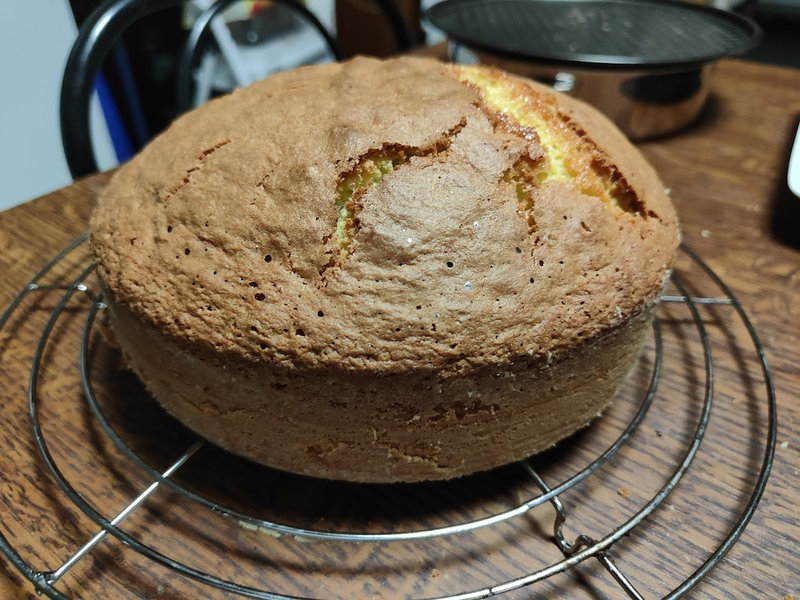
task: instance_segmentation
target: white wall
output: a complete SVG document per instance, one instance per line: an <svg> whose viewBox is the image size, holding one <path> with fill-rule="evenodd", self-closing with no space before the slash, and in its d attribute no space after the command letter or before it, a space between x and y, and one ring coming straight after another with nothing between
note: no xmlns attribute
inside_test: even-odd
<svg viewBox="0 0 800 600"><path fill-rule="evenodd" d="M61 144L58 107L62 72L76 33L76 26L67 0L0 0L0 186L0 211L71 183ZM100 127L96 138L96 149L101 166L107 167L115 163L107 132ZM99 106L95 106L95 112L99 113Z"/></svg>

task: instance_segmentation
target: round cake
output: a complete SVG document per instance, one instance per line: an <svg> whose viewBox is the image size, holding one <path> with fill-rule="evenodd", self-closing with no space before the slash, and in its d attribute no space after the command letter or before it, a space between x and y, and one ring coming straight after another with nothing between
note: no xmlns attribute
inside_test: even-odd
<svg viewBox="0 0 800 600"><path fill-rule="evenodd" d="M517 461L549 447L599 416L635 363L675 255L679 236L675 213L654 170L609 121L588 106L526 80L481 66L455 66L418 58L356 60L286 71L186 113L116 173L98 203L91 225L91 244L108 306L108 318L126 361L166 410L202 436L228 450L271 467L311 476L362 482L390 482L447 479Z"/></svg>

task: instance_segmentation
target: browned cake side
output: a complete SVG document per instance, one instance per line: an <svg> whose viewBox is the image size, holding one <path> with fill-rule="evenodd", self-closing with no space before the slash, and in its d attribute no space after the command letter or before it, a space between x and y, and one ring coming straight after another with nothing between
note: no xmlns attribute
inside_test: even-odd
<svg viewBox="0 0 800 600"><path fill-rule="evenodd" d="M590 108L525 81L483 68L460 68L420 59L359 60L286 72L217 100L181 118L114 176L93 217L91 238L99 273L109 297L111 323L130 364L165 408L200 434L230 450L274 467L316 476L361 481L411 481L454 477L517 460L548 447L586 424L605 407L636 359L676 250L678 234L675 214L654 171L610 123Z"/></svg>

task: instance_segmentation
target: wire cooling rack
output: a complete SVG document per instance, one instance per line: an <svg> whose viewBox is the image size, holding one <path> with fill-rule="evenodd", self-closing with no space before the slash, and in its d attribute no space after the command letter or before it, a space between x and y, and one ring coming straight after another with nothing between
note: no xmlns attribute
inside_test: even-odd
<svg viewBox="0 0 800 600"><path fill-rule="evenodd" d="M96 597L89 589L119 589L118 597L149 598L240 597L285 600L343 597L472 600L521 592L576 597L580 592L637 599L682 597L721 561L743 533L762 497L773 459L777 428L774 389L764 350L745 311L728 288L697 255L685 247L640 362L608 412L584 432L529 461L451 482L389 486L325 482L279 473L227 454L194 436L162 412L131 375L119 369L117 353L102 340L104 307L83 236L64 249L21 291L0 319L0 336L22 336L34 328L27 397L2 397L7 416L26 411L27 430L15 432L30 455L27 475L18 475L0 498L14 512L2 517L0 548L37 591L55 599ZM714 415L738 428L739 434L714 442ZM51 490L51 503L26 504L26 486ZM695 479L719 478L717 497L709 499L696 489ZM721 374L741 390L717 393L714 380ZM67 364L67 378L51 375Z"/></svg>

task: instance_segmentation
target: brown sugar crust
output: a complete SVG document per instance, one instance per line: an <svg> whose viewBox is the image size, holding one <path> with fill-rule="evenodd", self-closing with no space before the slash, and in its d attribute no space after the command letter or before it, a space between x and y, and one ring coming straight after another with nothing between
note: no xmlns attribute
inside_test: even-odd
<svg viewBox="0 0 800 600"><path fill-rule="evenodd" d="M590 108L531 83L482 68L477 76L503 86L546 125L548 136L506 114L459 68L421 59L358 60L280 73L183 116L113 177L92 219L91 238L99 275L108 293L112 325L131 365L166 408L204 436L233 451L272 466L311 475L360 481L408 481L454 477L517 460L547 447L586 424L605 407L635 359L676 250L678 234L675 213L651 167L608 121ZM555 163L567 156L569 176Z"/></svg>

